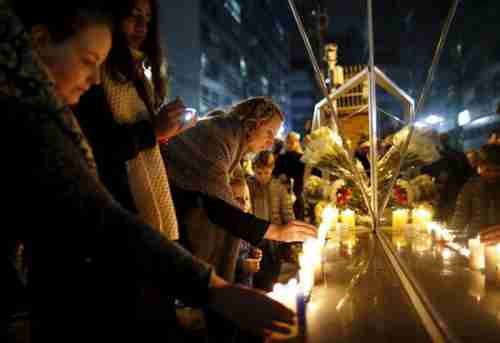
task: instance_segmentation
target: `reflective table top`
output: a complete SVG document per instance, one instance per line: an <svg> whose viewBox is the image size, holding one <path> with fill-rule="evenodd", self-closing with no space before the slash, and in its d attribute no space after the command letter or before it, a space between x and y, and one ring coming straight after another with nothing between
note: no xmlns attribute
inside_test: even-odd
<svg viewBox="0 0 500 343"><path fill-rule="evenodd" d="M330 237L324 250L321 277L313 290L306 309L307 322L304 335L287 341L291 342L392 342L406 341L419 342L430 342L428 335L399 282L374 235L366 230L353 232L348 232Z"/></svg>
<svg viewBox="0 0 500 343"><path fill-rule="evenodd" d="M469 265L469 259L456 250L441 242L437 242L432 236L426 232L417 231L410 226L398 232L386 228L381 230L392 243L399 255L427 296L431 303L457 338L464 342L500 342L500 286L485 283L484 271L470 270ZM466 248L467 238L456 232L455 243Z"/></svg>

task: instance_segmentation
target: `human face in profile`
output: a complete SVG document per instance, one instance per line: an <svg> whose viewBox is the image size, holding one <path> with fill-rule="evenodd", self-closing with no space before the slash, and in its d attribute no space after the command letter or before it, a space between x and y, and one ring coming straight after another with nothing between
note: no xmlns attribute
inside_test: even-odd
<svg viewBox="0 0 500 343"><path fill-rule="evenodd" d="M62 41L54 41L46 27L42 25L33 26L32 34L35 48L42 61L48 69L50 75L55 83L55 90L57 95L68 105L74 105L78 103L80 96L92 86L100 82L100 66L105 60L111 47L112 37L111 28L103 24L95 24L84 27L74 35Z"/></svg>

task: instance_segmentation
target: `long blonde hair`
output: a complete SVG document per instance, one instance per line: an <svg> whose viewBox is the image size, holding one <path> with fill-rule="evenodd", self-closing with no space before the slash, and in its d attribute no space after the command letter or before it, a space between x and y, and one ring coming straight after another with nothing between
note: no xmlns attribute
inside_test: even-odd
<svg viewBox="0 0 500 343"><path fill-rule="evenodd" d="M233 105L227 109L216 109L208 113L205 117L229 117L238 119L242 124L246 132L249 132L255 130L257 126L257 122L266 122L278 115L283 121L285 117L279 106L273 102L273 100L269 97L260 96L258 97L251 97Z"/></svg>

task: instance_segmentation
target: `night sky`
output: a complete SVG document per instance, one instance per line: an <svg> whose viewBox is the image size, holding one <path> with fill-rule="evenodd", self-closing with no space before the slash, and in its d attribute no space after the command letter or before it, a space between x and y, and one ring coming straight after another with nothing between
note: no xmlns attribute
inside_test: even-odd
<svg viewBox="0 0 500 343"><path fill-rule="evenodd" d="M445 45L429 97L428 111L436 110L448 112L452 115L466 105L474 106L480 112L491 112L497 101L500 77L500 0L461 0ZM427 75L445 21L452 5L453 0L374 0L375 63L400 85L415 97L419 94ZM366 64L368 60L367 19L366 0L332 1L325 1L329 20L327 34L324 38L325 42L334 41L339 45L339 61L340 65ZM292 49L292 62L303 60L307 63L302 46L295 45ZM471 103L471 95L475 98Z"/></svg>

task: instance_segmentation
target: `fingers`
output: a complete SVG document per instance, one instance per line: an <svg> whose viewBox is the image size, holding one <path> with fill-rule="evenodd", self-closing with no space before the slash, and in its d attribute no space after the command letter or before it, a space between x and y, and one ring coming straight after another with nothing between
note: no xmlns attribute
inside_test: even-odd
<svg viewBox="0 0 500 343"><path fill-rule="evenodd" d="M269 302L268 307L267 313L269 313L269 320L266 328L273 329L276 325L276 323L294 324L295 320L295 313L287 307L280 303L270 298L266 295L262 295L267 298L267 302Z"/></svg>
<svg viewBox="0 0 500 343"><path fill-rule="evenodd" d="M316 227L306 223L298 221L293 221L288 225L292 226L287 230L292 230L292 234L290 238L292 238L292 241L303 241L308 238L315 238L317 237L318 231Z"/></svg>
<svg viewBox="0 0 500 343"><path fill-rule="evenodd" d="M267 330L274 332L274 333L278 333L286 335L291 333L291 328L290 324L287 324L274 321L276 322L272 322L271 327Z"/></svg>

